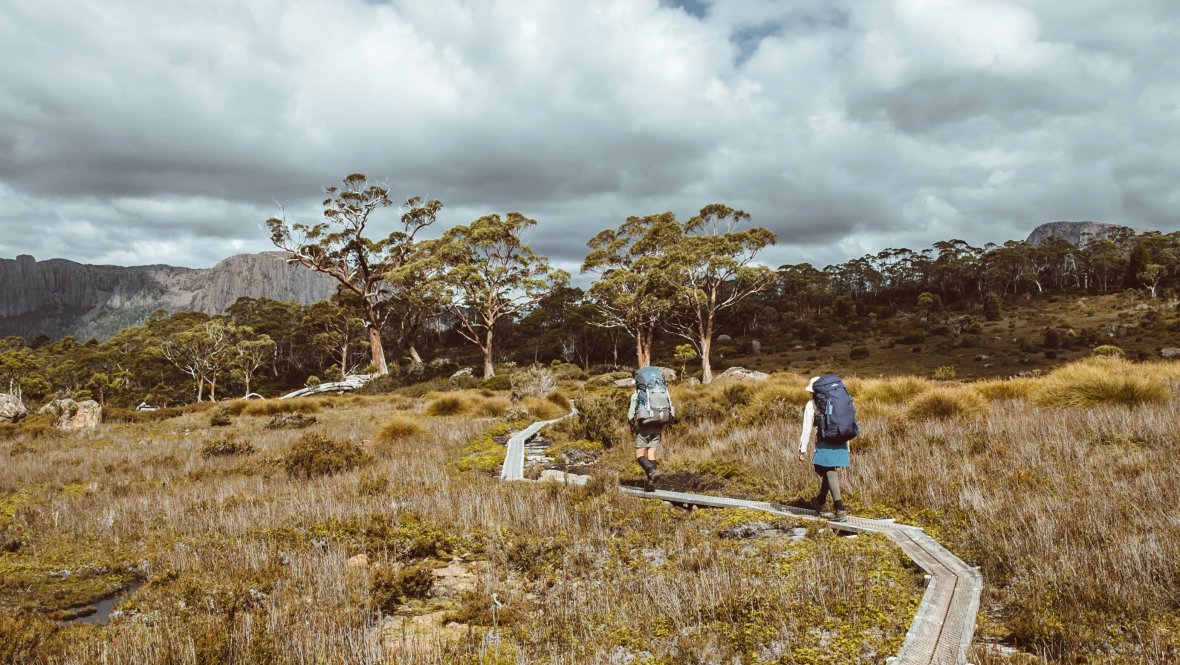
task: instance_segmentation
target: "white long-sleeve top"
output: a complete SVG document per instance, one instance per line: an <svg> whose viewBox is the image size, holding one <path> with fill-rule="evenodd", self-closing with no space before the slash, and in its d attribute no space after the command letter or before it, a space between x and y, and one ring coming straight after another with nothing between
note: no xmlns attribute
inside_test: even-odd
<svg viewBox="0 0 1180 665"><path fill-rule="evenodd" d="M814 401L808 400L804 408L803 417L802 430L800 436L800 444L799 453L806 453L815 424L815 410Z"/></svg>

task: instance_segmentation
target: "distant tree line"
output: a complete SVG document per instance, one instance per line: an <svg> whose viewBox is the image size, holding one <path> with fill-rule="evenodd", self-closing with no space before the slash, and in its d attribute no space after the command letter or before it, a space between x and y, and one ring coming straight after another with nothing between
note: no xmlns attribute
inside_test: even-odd
<svg viewBox="0 0 1180 665"><path fill-rule="evenodd" d="M387 189L356 173L326 192L323 222L311 225L268 219L272 241L300 264L335 277L340 285L333 298L307 306L261 298L241 298L221 316L157 311L142 325L126 329L107 341L0 339L0 390L19 391L34 401L58 396L91 397L105 404L133 406L142 400L159 405L260 393L270 396L314 382L361 372L387 376L386 384L408 383L447 374L462 366L480 366L484 380L493 378L500 363L570 362L583 368L647 365L658 360L686 368L689 361L699 362L701 381L710 382L717 359L758 351L759 340L822 346L834 338L863 338L885 319L906 318L928 326L951 311L996 320L1013 299L1049 294L1100 294L1125 289L1141 290L1153 298L1175 296L1180 286L1180 234L1120 234L1076 248L1059 237L1038 245L1015 241L976 248L961 240L942 241L925 250L889 249L820 270L807 263L769 268L755 263L758 253L776 241L768 229L750 226L748 213L715 203L683 222L670 213L630 217L617 228L603 230L591 238L581 272L597 276L588 289L571 286L567 273L554 269L523 240L535 221L518 212L487 215L426 241L419 232L434 223L443 203L412 198L403 203L400 229L377 241L367 236L372 213L393 205Z"/></svg>

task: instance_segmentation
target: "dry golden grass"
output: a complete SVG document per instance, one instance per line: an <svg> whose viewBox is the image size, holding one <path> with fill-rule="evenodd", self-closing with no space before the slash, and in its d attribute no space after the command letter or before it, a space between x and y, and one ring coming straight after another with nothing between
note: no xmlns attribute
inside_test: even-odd
<svg viewBox="0 0 1180 665"><path fill-rule="evenodd" d="M1172 393L1166 380L1173 374L1163 365L1137 365L1115 357L1097 357L1069 364L1055 370L1043 380L1033 399L1035 403L1042 406L1065 407L1087 407L1105 405L1137 406L1143 404L1156 404L1166 402Z"/></svg>
<svg viewBox="0 0 1180 665"><path fill-rule="evenodd" d="M1029 399L1037 390L1040 383L1038 379L1024 378L1013 378L1009 379L993 379L974 382L970 385L985 398L991 401L1023 399Z"/></svg>
<svg viewBox="0 0 1180 665"><path fill-rule="evenodd" d="M920 581L890 542L876 538L840 539L812 532L798 545L781 538L738 540L722 536L736 525L761 517L726 511L687 512L610 492L604 475L593 488L502 484L489 474L449 471L449 463L492 421L423 418L428 434L403 441L404 453L311 479L289 477L280 461L305 432L351 443L373 440L384 404L339 400L304 431L267 430L259 419L243 419L210 432L207 414L195 413L160 422L106 425L96 431L33 441L13 440L0 446L0 536L18 537L14 551L0 553L0 662L73 664L94 663L603 663L651 654L652 662L753 662L763 653L791 662L824 647L837 662L878 661L898 648L920 595ZM146 583L118 605L123 614L102 629L47 621L43 613L90 601L133 580ZM251 443L255 454L200 457L210 441L231 434ZM457 577L424 575L444 566ZM369 565L346 563L364 553Z"/></svg>
<svg viewBox="0 0 1180 665"><path fill-rule="evenodd" d="M858 404L864 402L876 402L895 405L905 403L922 394L936 387L937 383L923 377L909 376L868 379L860 379L853 377L847 379L846 385L850 393Z"/></svg>
<svg viewBox="0 0 1180 665"><path fill-rule="evenodd" d="M313 397L305 397L301 398L252 400L232 402L237 407L241 407L240 413L245 415L258 416L272 416L282 413L290 413L297 412L307 414L319 412L325 398Z"/></svg>
<svg viewBox="0 0 1180 665"><path fill-rule="evenodd" d="M439 395L431 400L427 405L425 411L426 415L438 417L465 415L471 411L473 405L471 400L467 396L460 394L448 394Z"/></svg>
<svg viewBox="0 0 1180 665"><path fill-rule="evenodd" d="M375 440L380 443L389 444L396 444L426 434L427 430L418 418L402 414L396 414L388 419L377 431L375 435Z"/></svg>
<svg viewBox="0 0 1180 665"><path fill-rule="evenodd" d="M1180 363L1135 363L1097 358L1065 367L1046 377L943 386L918 378L850 380L863 432L852 444L853 465L842 473L845 497L853 513L919 524L970 564L983 567L985 615L977 637L1002 641L1052 662L1172 663L1180 652L1180 622L1176 618L1176 599L1180 594L1180 526L1169 507L1180 478L1176 441L1180 440L1180 396L1173 391ZM703 422L682 424L665 438L665 469L698 469L709 463L736 471L712 492L791 501L812 497L818 484L810 465L793 461L800 424L797 416L758 423ZM639 476L625 450L611 449L603 462L630 477ZM979 651L971 662L1000 662ZM1047 407L1032 401L1033 395L1052 396Z"/></svg>
<svg viewBox="0 0 1180 665"><path fill-rule="evenodd" d="M954 386L941 386L919 394L910 400L905 410L906 419L918 421L977 418L986 411L988 404L976 391L968 387Z"/></svg>

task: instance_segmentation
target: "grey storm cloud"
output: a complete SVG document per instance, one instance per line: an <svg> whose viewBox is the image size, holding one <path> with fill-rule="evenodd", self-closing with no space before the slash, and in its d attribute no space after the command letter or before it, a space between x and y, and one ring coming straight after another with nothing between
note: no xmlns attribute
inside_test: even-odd
<svg viewBox="0 0 1180 665"><path fill-rule="evenodd" d="M518 210L539 221L528 237L540 253L575 272L592 234L632 216L669 210L684 218L712 201L743 208L780 237L764 261L828 264L894 246L918 247L956 237L979 244L1023 237L1035 224L1056 219L1093 219L1175 231L1180 167L1180 57L1176 50L1180 5L1166 0L1129 0L1115 11L1099 0L795 0L617 0L593 3L447 0L273 0L139 3L128 0L11 1L0 15L0 257L22 253L100 263L210 265L232 253L269 248L263 220L281 210L293 221L316 221L322 189L355 171L392 184L397 200L420 194L446 203L440 226L463 223L486 213ZM376 224L384 232L397 222L392 211Z"/></svg>

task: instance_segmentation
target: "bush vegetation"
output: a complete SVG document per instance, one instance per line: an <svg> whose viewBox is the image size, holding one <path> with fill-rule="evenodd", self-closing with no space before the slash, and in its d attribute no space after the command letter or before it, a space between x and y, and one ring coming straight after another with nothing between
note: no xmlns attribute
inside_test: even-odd
<svg viewBox="0 0 1180 665"><path fill-rule="evenodd" d="M370 458L359 445L352 441L335 439L320 434L310 433L302 436L289 447L282 459L283 466L292 477L307 478L334 474L353 469L367 462Z"/></svg>

